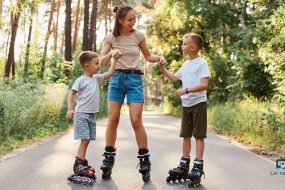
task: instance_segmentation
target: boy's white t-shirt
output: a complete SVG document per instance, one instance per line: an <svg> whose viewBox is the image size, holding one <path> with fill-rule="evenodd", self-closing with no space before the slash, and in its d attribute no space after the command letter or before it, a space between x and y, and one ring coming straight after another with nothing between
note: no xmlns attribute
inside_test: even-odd
<svg viewBox="0 0 285 190"><path fill-rule="evenodd" d="M76 91L78 96L77 101L76 107L75 108L75 112L91 113L95 113L99 111L99 85L103 83L104 78L104 74L97 74L92 77L89 77L85 75L80 76L75 82L72 87L72 90Z"/></svg>
<svg viewBox="0 0 285 190"><path fill-rule="evenodd" d="M184 62L177 72L175 74L176 77L182 81L183 90L185 88L190 88L198 85L201 84L201 79L207 77L211 77L207 62L203 59L199 57L197 58L192 60L188 60ZM188 107L193 106L201 102L205 102L207 101L206 90L202 90L204 91L198 92L185 94L180 97L182 101L182 106L184 107Z"/></svg>

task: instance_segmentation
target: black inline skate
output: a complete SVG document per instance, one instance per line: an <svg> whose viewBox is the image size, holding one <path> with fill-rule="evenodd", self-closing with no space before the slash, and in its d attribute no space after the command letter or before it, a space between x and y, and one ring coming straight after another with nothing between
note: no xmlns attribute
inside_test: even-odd
<svg viewBox="0 0 285 190"><path fill-rule="evenodd" d="M142 175L142 178L144 182L146 182L150 180L151 163L149 159L150 155L148 152L147 154L139 155L136 157L139 158L139 162L140 161L138 165L140 166L139 171Z"/></svg>
<svg viewBox="0 0 285 190"><path fill-rule="evenodd" d="M200 184L202 175L206 176L205 175L205 174L203 170L203 160L194 159L194 164L192 169L188 175L189 179L190 179L189 184L189 188L199 186Z"/></svg>
<svg viewBox="0 0 285 190"><path fill-rule="evenodd" d="M191 157L181 157L179 166L170 170L169 171L169 175L166 179L167 183L171 182L171 181L175 182L176 180L181 181L183 178L184 182L188 177L189 168L190 158Z"/></svg>
<svg viewBox="0 0 285 190"><path fill-rule="evenodd" d="M102 177L103 180L106 179L110 178L112 171L112 169L114 165L116 152L115 151L111 152L109 152L105 151L103 155L105 157L103 161L103 163L100 168L103 172Z"/></svg>
<svg viewBox="0 0 285 190"><path fill-rule="evenodd" d="M74 183L88 185L93 185L96 179L95 172L94 168L88 165L88 161L86 159L84 160L76 158L76 160L73 167L74 173L68 177L68 180Z"/></svg>

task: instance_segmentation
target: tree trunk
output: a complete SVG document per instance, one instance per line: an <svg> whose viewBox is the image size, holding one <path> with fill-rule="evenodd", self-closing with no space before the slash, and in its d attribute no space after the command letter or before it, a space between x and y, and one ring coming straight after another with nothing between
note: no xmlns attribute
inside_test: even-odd
<svg viewBox="0 0 285 190"><path fill-rule="evenodd" d="M3 8L2 10L3 4L3 0L0 0L0 29L1 29L3 25L2 12Z"/></svg>
<svg viewBox="0 0 285 190"><path fill-rule="evenodd" d="M82 49L83 51L88 50L89 50L88 46L89 36L89 0L84 0L84 21L83 36L83 42Z"/></svg>
<svg viewBox="0 0 285 190"><path fill-rule="evenodd" d="M48 24L48 28L45 38L45 43L43 55L41 63L41 68L39 76L42 80L43 78L45 69L45 65L47 53L47 50L49 38L51 31L51 24L53 19L53 15L55 4L55 0L51 0L51 7L50 16Z"/></svg>
<svg viewBox="0 0 285 190"><path fill-rule="evenodd" d="M9 79L11 67L12 67L12 78L15 78L15 69L14 52L15 42L17 33L18 25L21 11L22 7L22 1L20 0L16 2L18 3L17 4L18 10L17 12L12 12L11 15L11 37L9 50L8 57L5 67L5 71L4 78L8 80Z"/></svg>
<svg viewBox="0 0 285 190"><path fill-rule="evenodd" d="M28 35L28 39L27 44L25 57L24 70L24 77L26 78L28 76L29 60L30 45L31 41L32 27L33 22L33 18L32 11L30 17L30 22Z"/></svg>
<svg viewBox="0 0 285 190"><path fill-rule="evenodd" d="M95 51L96 53L96 32L97 16L97 4L98 4L97 0L93 0L92 7L91 20L91 24L89 34L90 34L89 37L89 50Z"/></svg>
<svg viewBox="0 0 285 190"><path fill-rule="evenodd" d="M77 5L75 16L75 23L74 28L73 43L73 49L72 47L73 53L76 49L77 43L78 33L79 25L79 21L80 5L80 0L78 0Z"/></svg>
<svg viewBox="0 0 285 190"><path fill-rule="evenodd" d="M103 14L104 17L105 29L105 37L107 35L108 31L108 8L109 0L105 0L103 1L104 5L103 3L104 9L104 14L103 12L104 16Z"/></svg>
<svg viewBox="0 0 285 190"><path fill-rule="evenodd" d="M72 63L71 65L72 58L72 50L71 27L71 11L72 13L71 6L71 0L66 0L66 11L65 28L65 59L64 72L66 77L69 78L70 78L71 72Z"/></svg>
<svg viewBox="0 0 285 190"><path fill-rule="evenodd" d="M54 43L54 52L58 51L57 50L58 42L57 44L58 38L58 23L60 11L61 4L61 0L58 0L57 5L57 9L56 24L54 21L53 25L53 29Z"/></svg>

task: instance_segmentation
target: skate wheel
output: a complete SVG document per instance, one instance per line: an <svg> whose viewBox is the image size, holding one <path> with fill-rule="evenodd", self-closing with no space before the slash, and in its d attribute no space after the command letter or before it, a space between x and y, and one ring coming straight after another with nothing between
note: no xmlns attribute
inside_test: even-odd
<svg viewBox="0 0 285 190"><path fill-rule="evenodd" d="M143 174L142 178L144 182L148 182L150 179L150 173L146 173L144 174Z"/></svg>
<svg viewBox="0 0 285 190"><path fill-rule="evenodd" d="M102 179L104 179L102 180L110 178L111 174L111 171L104 171L102 175Z"/></svg>
<svg viewBox="0 0 285 190"><path fill-rule="evenodd" d="M67 179L68 181L72 182L72 180L75 175L74 174L70 175Z"/></svg>
<svg viewBox="0 0 285 190"><path fill-rule="evenodd" d="M170 177L169 175L166 179L166 182L169 183L170 183L170 182L172 179L171 175Z"/></svg>

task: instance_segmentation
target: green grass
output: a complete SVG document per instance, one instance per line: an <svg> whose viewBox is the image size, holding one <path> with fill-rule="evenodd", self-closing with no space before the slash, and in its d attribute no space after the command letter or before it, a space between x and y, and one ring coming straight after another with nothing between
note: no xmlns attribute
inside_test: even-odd
<svg viewBox="0 0 285 190"><path fill-rule="evenodd" d="M14 148L21 146L34 139L55 134L56 133L67 128L69 124L64 120L66 101L67 86L62 84L20 83L22 82L13 81L8 85L1 84L0 87L0 155L8 153Z"/></svg>
<svg viewBox="0 0 285 190"><path fill-rule="evenodd" d="M270 151L274 151L281 154L285 154L285 108L273 103L265 102L259 102L253 99L248 98L248 99L242 101L236 102L229 102L222 104L210 106L208 110L208 118L210 126L224 133L236 136L240 136L253 143L254 144L260 145L266 150Z"/></svg>
<svg viewBox="0 0 285 190"><path fill-rule="evenodd" d="M10 152L14 149L30 143L43 137L54 135L60 131L66 130L72 123L65 120L66 108L66 98L68 91L68 87L63 84L58 84L52 83L46 84L38 82L32 83L23 83L19 81L10 81L9 86L0 82L0 155L2 155ZM100 112L96 115L98 119L106 117L107 113L107 108L106 93L101 89L100 100Z"/></svg>

